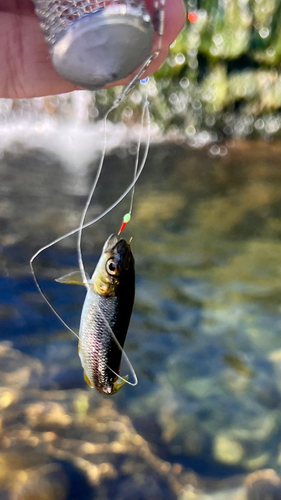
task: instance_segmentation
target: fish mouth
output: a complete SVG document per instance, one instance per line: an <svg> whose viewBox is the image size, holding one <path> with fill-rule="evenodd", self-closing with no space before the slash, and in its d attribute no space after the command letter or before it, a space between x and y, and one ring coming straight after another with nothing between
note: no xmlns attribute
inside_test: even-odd
<svg viewBox="0 0 281 500"><path fill-rule="evenodd" d="M115 234L111 234L106 241L103 248L103 252L110 252L115 247L119 240Z"/></svg>
<svg viewBox="0 0 281 500"><path fill-rule="evenodd" d="M114 234L111 234L106 241L103 248L103 252L111 252L115 251L118 253L124 249L127 249L130 245L130 243L127 243L123 238L119 240L119 237Z"/></svg>

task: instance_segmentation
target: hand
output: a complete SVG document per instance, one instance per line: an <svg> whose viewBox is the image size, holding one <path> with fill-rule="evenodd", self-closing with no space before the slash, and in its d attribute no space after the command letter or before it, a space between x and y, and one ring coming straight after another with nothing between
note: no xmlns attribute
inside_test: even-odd
<svg viewBox="0 0 281 500"><path fill-rule="evenodd" d="M78 87L66 81L58 75L52 65L46 43L37 17L34 12L34 7L31 0L0 0L0 97L7 98L27 98L55 94L77 90ZM158 58L151 63L144 77L156 71L166 58L170 46L184 25L185 19L185 9L183 0L166 0L166 9L164 34L161 53ZM146 0L148 11L153 12L153 0ZM130 81L130 76L126 79L115 83L122 86Z"/></svg>

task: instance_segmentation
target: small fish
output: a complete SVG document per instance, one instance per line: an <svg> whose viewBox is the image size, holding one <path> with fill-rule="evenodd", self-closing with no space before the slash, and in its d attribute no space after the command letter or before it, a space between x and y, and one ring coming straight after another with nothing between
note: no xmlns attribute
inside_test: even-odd
<svg viewBox="0 0 281 500"><path fill-rule="evenodd" d="M111 395L117 392L124 384L128 377L123 380L118 377L121 361L123 347L128 329L134 301L135 285L134 259L131 251L130 244L123 239L119 239L114 235L110 235L104 245L101 256L92 277L88 279L89 286L82 310L79 333L79 354L84 371L84 378L90 387L94 387L102 394ZM61 283L87 285L83 282L80 272L74 272L55 280Z"/></svg>

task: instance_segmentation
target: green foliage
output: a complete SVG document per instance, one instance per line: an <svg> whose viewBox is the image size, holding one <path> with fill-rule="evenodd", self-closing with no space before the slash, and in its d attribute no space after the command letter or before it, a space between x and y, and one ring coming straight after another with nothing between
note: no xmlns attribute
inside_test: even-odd
<svg viewBox="0 0 281 500"><path fill-rule="evenodd" d="M150 79L150 99L152 103L151 109L156 123L165 131L177 129L189 135L207 129L220 132L219 136L261 134L270 135L279 131L279 109L281 105L281 82L279 66L281 61L281 2L277 0L200 0L196 9L195 0L186 1L187 12L197 12L198 18L194 23L187 20L187 24L171 48L169 56L166 61L154 76L156 84ZM266 127L266 122L273 119L277 120L273 127ZM139 110L139 105L131 99L132 109ZM255 127L256 121L262 118L264 126ZM120 113L123 117L127 103L120 107ZM245 126L249 121L253 124L249 127ZM140 100L135 93L135 101Z"/></svg>

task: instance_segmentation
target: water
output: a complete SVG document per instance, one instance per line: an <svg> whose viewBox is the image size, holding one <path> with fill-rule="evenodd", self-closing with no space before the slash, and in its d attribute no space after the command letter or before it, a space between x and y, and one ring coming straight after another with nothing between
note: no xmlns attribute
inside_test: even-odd
<svg viewBox="0 0 281 500"><path fill-rule="evenodd" d="M244 495L243 479L255 471L272 468L279 474L281 460L280 439L281 343L280 330L281 198L280 143L237 142L226 144L223 155L209 149L199 150L175 143L152 145L146 167L138 183L132 220L126 230L127 238L133 236L133 250L136 262L136 302L125 347L140 379L137 388L126 386L113 398L105 398L85 385L77 351L77 341L61 325L38 295L29 271L29 258L39 247L77 226L96 168L98 152L93 153L93 161L82 163L76 169L56 151L56 144L45 149L15 145L4 149L0 164L1 214L0 398L2 443L0 447L0 497L22 499L37 498L76 499L78 494L81 499L204 499L237 499ZM38 278L53 304L67 322L77 330L85 291L81 287L59 285L53 280L77 267L76 239L73 237L41 255L36 264ZM135 147L113 149L106 158L105 167L89 216L93 218L112 202L132 180ZM125 200L119 208L83 234L83 248L87 271L91 274L107 236L118 229L130 202ZM262 480L280 486L273 472ZM248 483L255 480L257 476L249 476Z"/></svg>

